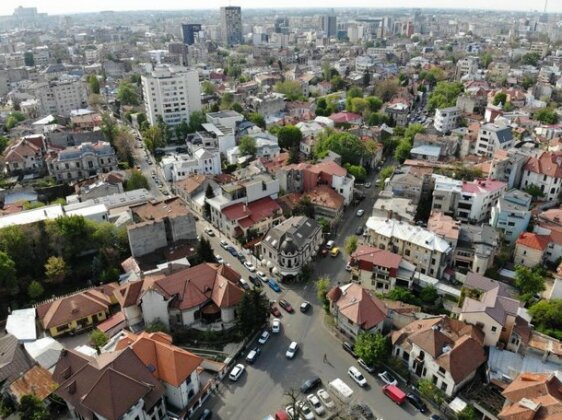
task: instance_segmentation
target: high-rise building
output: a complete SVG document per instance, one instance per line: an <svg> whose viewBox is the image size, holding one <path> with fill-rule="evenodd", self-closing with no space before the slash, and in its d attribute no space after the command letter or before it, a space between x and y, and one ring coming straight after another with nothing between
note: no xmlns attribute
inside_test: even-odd
<svg viewBox="0 0 562 420"><path fill-rule="evenodd" d="M243 36L242 29L241 8L237 6L230 6L226 7L221 7L220 12L221 23L222 39L226 45L233 45L242 43Z"/></svg>
<svg viewBox="0 0 562 420"><path fill-rule="evenodd" d="M30 85L29 90L39 102L39 109L41 114L48 115L50 114L68 116L71 111L87 107L87 91L86 84L80 80L55 80L47 82L40 82Z"/></svg>
<svg viewBox="0 0 562 420"><path fill-rule="evenodd" d="M289 21L287 17L278 17L275 19L274 26L274 31L275 33L279 33L288 34L289 30Z"/></svg>
<svg viewBox="0 0 562 420"><path fill-rule="evenodd" d="M143 76L142 81L144 102L149 123L155 125L158 121L158 116L162 116L165 123L172 126L180 124L183 120L189 124L190 116L194 111L201 111L201 90L197 71L180 68L174 68L171 66L157 66L150 76Z"/></svg>
<svg viewBox="0 0 562 420"><path fill-rule="evenodd" d="M197 35L201 30L201 25L199 24L182 24L182 33L183 43L187 45L192 45L194 44L196 40L198 35Z"/></svg>
<svg viewBox="0 0 562 420"><path fill-rule="evenodd" d="M326 15L322 16L322 29L326 35L328 37L332 37L336 36L337 32L337 19L335 15L331 14L330 15Z"/></svg>

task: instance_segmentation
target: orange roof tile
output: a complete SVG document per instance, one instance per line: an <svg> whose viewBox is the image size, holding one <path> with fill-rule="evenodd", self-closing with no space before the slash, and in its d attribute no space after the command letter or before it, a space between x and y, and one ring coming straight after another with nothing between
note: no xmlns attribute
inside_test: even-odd
<svg viewBox="0 0 562 420"><path fill-rule="evenodd" d="M528 248L544 251L548 245L551 239L549 235L540 235L535 233L527 232L523 232L519 237L516 242L517 245L524 246Z"/></svg>

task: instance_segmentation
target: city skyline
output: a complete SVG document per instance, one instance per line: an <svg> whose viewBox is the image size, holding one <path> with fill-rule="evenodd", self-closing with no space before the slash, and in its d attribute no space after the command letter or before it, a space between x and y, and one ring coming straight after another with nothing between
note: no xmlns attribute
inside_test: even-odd
<svg viewBox="0 0 562 420"><path fill-rule="evenodd" d="M94 12L107 10L118 11L151 10L208 10L217 9L223 6L240 6L247 9L271 9L276 10L296 8L336 8L342 7L349 8L385 8L381 6L375 7L369 0L352 0L344 3L336 0L310 0L305 7L301 2L294 0L288 0L283 3L283 7L265 7L261 0L242 0L236 1L210 0L201 4L186 5L184 1L174 0L163 0L157 3L126 0L118 2L107 0L100 0L93 3L70 3L64 0L44 1L22 0L0 4L0 15L11 15L17 6L30 7L37 7L39 12L54 14L64 14ZM421 8L419 2L414 0L395 0L390 8L409 8L476 9L531 12L532 11L542 11L545 4L541 2L532 4L536 7L529 7L529 3L523 0L498 0L491 5L487 0L473 0L468 8L451 4L451 0L427 0ZM558 4L548 4L548 12L553 13L562 12L562 1Z"/></svg>

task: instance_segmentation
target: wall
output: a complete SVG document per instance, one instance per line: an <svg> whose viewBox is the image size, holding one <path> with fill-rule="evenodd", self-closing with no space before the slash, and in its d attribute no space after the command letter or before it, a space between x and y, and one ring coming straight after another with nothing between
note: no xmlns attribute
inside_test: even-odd
<svg viewBox="0 0 562 420"><path fill-rule="evenodd" d="M471 313L461 313L458 319L473 325L483 325L482 331L483 331L485 335L484 340L484 344L487 346L495 347L499 339L502 330L502 326L496 321L483 312ZM495 331L491 331L494 329L495 327Z"/></svg>
<svg viewBox="0 0 562 420"><path fill-rule="evenodd" d="M196 230L195 219L190 215L181 215L169 218L169 222L171 226L173 234L173 241L188 240L195 240L197 236Z"/></svg>
<svg viewBox="0 0 562 420"><path fill-rule="evenodd" d="M528 267L533 267L542 263L543 252L540 250L533 249L523 246L516 244L513 260L514 264L521 264Z"/></svg>
<svg viewBox="0 0 562 420"><path fill-rule="evenodd" d="M73 331L78 329L78 322L76 322L80 320L74 320L68 324L64 330L60 330L56 327L49 328L49 333L52 337L56 337L64 334L68 332ZM107 314L105 312L101 312L97 314L98 322L104 321L107 317ZM87 320L87 327L94 325L93 316L91 315L86 318ZM58 326L59 328L62 326Z"/></svg>
<svg viewBox="0 0 562 420"><path fill-rule="evenodd" d="M143 316L145 324L149 324L157 320L161 321L169 329L168 301L160 294L152 290L149 290L143 295L141 304Z"/></svg>
<svg viewBox="0 0 562 420"><path fill-rule="evenodd" d="M135 257L141 256L149 253L159 248L165 247L167 243L164 221L160 220L159 221L147 222L134 225L128 227L128 237L132 256Z"/></svg>
<svg viewBox="0 0 562 420"><path fill-rule="evenodd" d="M143 315L139 306L135 305L127 307L126 307L122 309L124 313L126 319L129 327L130 326L135 325L141 322L143 318Z"/></svg>

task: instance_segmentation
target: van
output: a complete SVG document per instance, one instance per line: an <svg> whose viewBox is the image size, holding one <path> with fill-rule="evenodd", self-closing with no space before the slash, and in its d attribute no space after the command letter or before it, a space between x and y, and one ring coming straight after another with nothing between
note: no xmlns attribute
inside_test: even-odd
<svg viewBox="0 0 562 420"><path fill-rule="evenodd" d="M385 385L383 388L383 393L395 402L396 404L401 405L406 401L406 395L401 389L394 385Z"/></svg>
<svg viewBox="0 0 562 420"><path fill-rule="evenodd" d="M245 279L241 278L240 278L239 282L242 287L242 288L246 289L246 290L250 288L249 284L248 283Z"/></svg>
<svg viewBox="0 0 562 420"><path fill-rule="evenodd" d="M336 378L328 384L329 388L337 398L343 402L348 403L352 400L353 395L353 391L344 381L339 378Z"/></svg>

